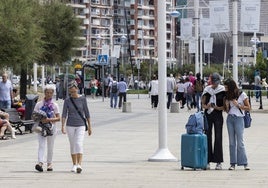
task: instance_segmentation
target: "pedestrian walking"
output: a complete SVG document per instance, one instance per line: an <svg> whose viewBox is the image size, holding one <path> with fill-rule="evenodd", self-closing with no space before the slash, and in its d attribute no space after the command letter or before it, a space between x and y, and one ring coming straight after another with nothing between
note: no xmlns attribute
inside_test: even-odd
<svg viewBox="0 0 268 188"><path fill-rule="evenodd" d="M255 71L254 82L254 86L255 92L256 102L259 102L261 95L261 87L262 87L261 83L261 79L259 70L257 70Z"/></svg>
<svg viewBox="0 0 268 188"><path fill-rule="evenodd" d="M151 98L151 102L152 108L155 108L156 109L158 105L158 99L159 101L158 94L158 79L156 75L154 75L152 80L151 81L149 85L150 94Z"/></svg>
<svg viewBox="0 0 268 188"><path fill-rule="evenodd" d="M45 113L47 117L44 119L42 119L40 123L44 124L47 123L51 125L51 129L52 135L48 136L42 135L40 131L39 131L37 135L38 139L38 164L35 165L35 169L40 172L43 172L43 165L45 162L45 157L46 143L47 145L47 161L46 159L47 165L47 171L53 171L52 163L54 144L57 133L56 122L60 120L60 116L59 111L58 104L54 102L52 98L54 93L54 88L53 86L49 84L45 86L44 93L45 96L43 100L39 101L35 106L34 111L36 112L42 110L40 111L46 112ZM33 129L35 129L37 125L35 125Z"/></svg>
<svg viewBox="0 0 268 188"><path fill-rule="evenodd" d="M227 79L224 83L226 93L225 104L225 109L228 114L226 124L227 122L227 127L229 139L229 145L230 165L229 170L235 170L236 165L240 166L244 166L245 171L246 170L250 170L245 149L244 140L244 118L243 118L245 109L246 110L250 111L250 106L247 94L244 92L240 92L235 81L231 79Z"/></svg>
<svg viewBox="0 0 268 188"><path fill-rule="evenodd" d="M127 101L126 95L127 91L127 85L125 81L124 82L124 78L121 78L119 82L118 81L118 85L119 95L118 93L119 97L119 106L118 104L119 110L122 106L122 99L124 103L125 102Z"/></svg>
<svg viewBox="0 0 268 188"><path fill-rule="evenodd" d="M193 97L194 89L193 85L188 76L187 78L186 76L184 85L185 91L184 89L185 93L186 102L188 110L191 110L192 106Z"/></svg>
<svg viewBox="0 0 268 188"><path fill-rule="evenodd" d="M180 108L183 109L186 102L185 93L184 79L181 77L178 81L178 83L176 85L177 90L176 93L175 100L180 103Z"/></svg>
<svg viewBox="0 0 268 188"><path fill-rule="evenodd" d="M202 94L204 89L205 82L204 81L201 77L201 74L199 73L196 74L196 80L195 78L194 82L193 86L194 84L195 97L196 101L195 99L197 109L197 113L199 111L202 111L201 102L200 104Z"/></svg>
<svg viewBox="0 0 268 188"><path fill-rule="evenodd" d="M110 95L110 106L111 108L115 108L117 107L118 95L118 82L116 81L116 77L113 77L113 79L110 83L109 85Z"/></svg>
<svg viewBox="0 0 268 188"><path fill-rule="evenodd" d="M8 77L7 73L3 73L2 76L2 81L0 81L0 109L6 109L11 108L11 104L12 98L11 99L13 87L11 82L8 78Z"/></svg>
<svg viewBox="0 0 268 188"><path fill-rule="evenodd" d="M78 94L78 87L76 83L77 82L71 82L68 86L70 97L64 100L63 108L62 113L62 133L65 134L67 133L70 145L70 150L73 166L71 170L73 172L81 173L82 169L81 164L82 164L83 150L83 146L85 131L86 130L85 125L86 121L88 130L87 130L89 137L91 134L90 113L88 108L86 99L85 97Z"/></svg>
<svg viewBox="0 0 268 188"><path fill-rule="evenodd" d="M173 76L174 75L168 74L167 75L167 98L168 96L167 103L167 109L171 108L170 107L171 101L172 103L173 94L175 87L175 80Z"/></svg>
<svg viewBox="0 0 268 188"><path fill-rule="evenodd" d="M98 81L94 76L90 82L91 94L91 95L94 100L95 98L97 93L98 87Z"/></svg>

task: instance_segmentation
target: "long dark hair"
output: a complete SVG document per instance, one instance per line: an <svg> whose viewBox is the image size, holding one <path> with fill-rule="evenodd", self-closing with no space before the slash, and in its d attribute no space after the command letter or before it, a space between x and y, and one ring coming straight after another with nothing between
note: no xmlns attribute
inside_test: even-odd
<svg viewBox="0 0 268 188"><path fill-rule="evenodd" d="M239 92L240 94L239 88L237 86L236 82L232 79L228 79L224 81L224 85L228 87L228 91L226 91L226 99L229 100L237 99L239 96Z"/></svg>

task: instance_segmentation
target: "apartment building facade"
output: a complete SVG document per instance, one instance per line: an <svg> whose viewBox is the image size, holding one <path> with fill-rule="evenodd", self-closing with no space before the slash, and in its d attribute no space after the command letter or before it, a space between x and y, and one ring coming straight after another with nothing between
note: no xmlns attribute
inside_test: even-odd
<svg viewBox="0 0 268 188"><path fill-rule="evenodd" d="M212 62L223 63L224 61L228 61L232 62L232 39L233 15L232 17L233 9L233 0L228 0L229 6L229 17L230 31L226 33L219 33L210 35L214 38L215 42L213 48L213 52L210 56ZM247 64L251 64L254 60L253 53L253 45L251 39L255 33L241 32L240 31L241 5L241 1L237 1L238 3L238 11L237 9L238 17L238 50L239 62L242 63L242 58ZM256 33L258 38L261 42L259 45L259 50L268 50L268 11L267 13L268 1L266 0L261 0L260 15L260 21L259 32ZM198 2L200 7L199 12L199 17L209 18L209 4L210 0L202 0ZM188 10L187 9L187 13L185 17L194 18L194 12L193 8ZM194 0L187 0L186 4L188 8L189 7L194 7ZM225 54L224 52L225 44L227 41L227 49ZM204 58L202 62L209 61L208 58ZM192 58L190 61L194 61Z"/></svg>
<svg viewBox="0 0 268 188"><path fill-rule="evenodd" d="M83 32L83 37L80 39L85 41L83 47L76 49L77 53L74 59L78 59L83 62L91 61L92 62L96 61L98 55L102 53L102 49L104 45L108 45L111 50L114 45L121 45L121 53L122 61L130 63L139 60L142 62L151 63L157 62L157 0L70 0L68 5L72 7L77 17L81 18L81 32ZM172 10L169 8L175 5L175 0L167 0L167 61L171 63L171 61L176 61L175 56L175 40L176 42L175 30L173 26L175 22L169 14ZM126 36L126 40L122 40L122 36Z"/></svg>
<svg viewBox="0 0 268 188"><path fill-rule="evenodd" d="M111 50L115 44L121 46L119 62L129 63L139 60L146 63L157 63L157 57L157 0L70 0L68 5L73 7L75 13L81 20L81 31L84 35L80 39L85 41L83 46L77 49L76 58L83 62L96 62L98 55L102 53L102 49L104 45L108 46ZM193 7L195 0L166 0L167 10L166 8L167 31L166 42L167 66L171 68L193 61L194 54L188 54L187 42L179 40L179 21L181 17L194 17L194 11L190 9L179 11L183 14L178 18L171 18L170 13L178 6ZM268 1L262 0L261 1L260 32L256 33L260 40L267 43L268 39L268 14L264 7L268 7ZM249 41L253 35L252 33L239 33L238 39L239 43L239 56L252 56L252 45ZM215 61L223 62L224 58L222 54L216 53L220 50L214 50L210 57ZM226 34L229 47L227 53L228 58L232 56L232 52L231 31ZM208 13L209 9L203 8L200 12L200 16L209 17ZM230 11L230 27L232 30L232 1L229 1ZM201 0L199 6L209 6L209 0ZM216 48L222 49L224 44L217 44ZM239 5L238 15L240 15L240 3ZM122 40L123 35L126 39ZM248 60L253 61L252 58Z"/></svg>

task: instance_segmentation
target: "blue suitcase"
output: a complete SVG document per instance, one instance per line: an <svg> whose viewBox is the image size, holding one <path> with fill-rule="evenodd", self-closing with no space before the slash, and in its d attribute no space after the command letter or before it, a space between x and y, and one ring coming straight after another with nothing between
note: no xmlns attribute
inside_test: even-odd
<svg viewBox="0 0 268 188"><path fill-rule="evenodd" d="M206 170L208 160L207 143L207 136L204 134L182 134L181 139L181 167L182 171L185 167L193 168L194 170L198 169L202 169Z"/></svg>

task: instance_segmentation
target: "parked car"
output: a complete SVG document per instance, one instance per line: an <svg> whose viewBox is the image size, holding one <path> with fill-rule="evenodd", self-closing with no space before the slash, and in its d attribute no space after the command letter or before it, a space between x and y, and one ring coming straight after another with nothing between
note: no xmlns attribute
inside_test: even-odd
<svg viewBox="0 0 268 188"><path fill-rule="evenodd" d="M12 82L14 85L18 85L20 81L20 77L15 75L12 77Z"/></svg>

